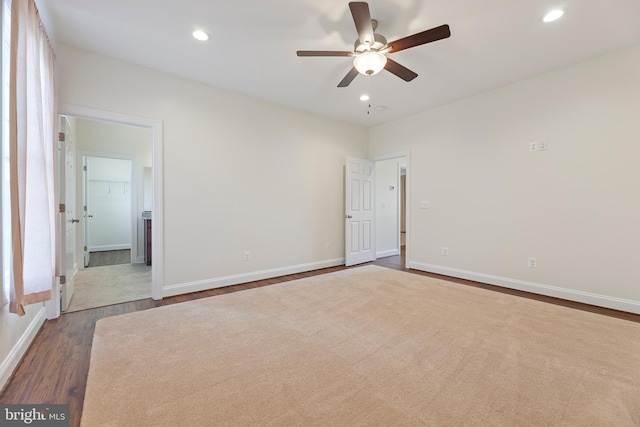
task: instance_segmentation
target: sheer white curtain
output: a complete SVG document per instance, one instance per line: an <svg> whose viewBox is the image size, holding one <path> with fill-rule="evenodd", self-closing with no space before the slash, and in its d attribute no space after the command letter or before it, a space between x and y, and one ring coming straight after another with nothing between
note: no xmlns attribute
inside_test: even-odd
<svg viewBox="0 0 640 427"><path fill-rule="evenodd" d="M56 218L56 166L57 162L56 113L54 94L54 55L37 10L34 0L13 0L11 4L11 32L9 137L13 276L11 288L10 311L23 316L26 305L51 299L52 290L57 273L56 252L57 231Z"/></svg>

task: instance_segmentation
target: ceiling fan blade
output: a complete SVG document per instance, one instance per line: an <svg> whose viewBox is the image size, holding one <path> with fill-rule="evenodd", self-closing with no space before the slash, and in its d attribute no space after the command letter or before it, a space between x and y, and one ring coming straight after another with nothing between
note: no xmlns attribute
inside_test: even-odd
<svg viewBox="0 0 640 427"><path fill-rule="evenodd" d="M297 56L302 57L336 57L353 56L353 52L347 51L297 51Z"/></svg>
<svg viewBox="0 0 640 427"><path fill-rule="evenodd" d="M353 67L338 85L337 87L347 87L355 78L359 73L355 67Z"/></svg>
<svg viewBox="0 0 640 427"><path fill-rule="evenodd" d="M359 39L362 44L368 44L370 45L374 43L374 32L373 28L368 4L365 2L350 2L349 5L353 19L355 24Z"/></svg>
<svg viewBox="0 0 640 427"><path fill-rule="evenodd" d="M402 38L387 44L393 49L388 53L394 53L406 49L428 43L447 38L451 35L449 27L447 24Z"/></svg>
<svg viewBox="0 0 640 427"><path fill-rule="evenodd" d="M384 68L388 71L402 79L408 82L412 80L418 76L418 74L403 66L395 61L392 60L388 58Z"/></svg>

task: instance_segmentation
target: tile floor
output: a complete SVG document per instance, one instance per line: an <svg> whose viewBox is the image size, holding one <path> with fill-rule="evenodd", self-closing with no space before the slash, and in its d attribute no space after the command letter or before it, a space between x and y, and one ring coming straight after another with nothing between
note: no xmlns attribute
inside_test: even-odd
<svg viewBox="0 0 640 427"><path fill-rule="evenodd" d="M73 295L67 312L71 312L136 300L150 298L151 294L151 267L144 264L122 264L116 265L93 267L78 270L75 278Z"/></svg>

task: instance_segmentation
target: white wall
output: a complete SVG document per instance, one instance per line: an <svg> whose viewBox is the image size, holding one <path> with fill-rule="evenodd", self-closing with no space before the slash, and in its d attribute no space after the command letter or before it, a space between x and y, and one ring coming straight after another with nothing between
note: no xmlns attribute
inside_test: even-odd
<svg viewBox="0 0 640 427"><path fill-rule="evenodd" d="M144 167L152 167L152 135L150 129L78 118L75 121L76 146L78 151L103 156L125 156L133 159L135 166L135 172L137 189L137 206L136 211L138 244L138 261L142 263L144 251L144 232L141 214L144 209ZM78 232L78 243L76 253L79 260L78 264L82 266L82 257L84 241L82 233ZM82 182L79 178L77 187L78 191L77 198L79 206L82 200ZM81 156L76 156L79 170L82 162Z"/></svg>
<svg viewBox="0 0 640 427"><path fill-rule="evenodd" d="M640 312L640 283L637 267L640 231L638 185L640 181L640 119L640 45L623 51L581 63L372 129L370 135L370 148L372 157L410 149L411 266L418 268L632 311ZM528 152L528 143L540 140L548 141L548 151ZM537 257L538 268L527 268L527 257ZM430 200L431 209L418 209L419 200ZM449 257L441 254L442 246L449 247Z"/></svg>
<svg viewBox="0 0 640 427"><path fill-rule="evenodd" d="M400 189L399 176L400 172L399 159L389 159L376 162L375 167L376 199L376 247L377 257L381 257L395 255L399 254L400 245L398 231L399 233L399 193Z"/></svg>
<svg viewBox="0 0 640 427"><path fill-rule="evenodd" d="M65 46L56 46L58 102L164 121L164 271L166 294L182 292L216 285L226 281L253 277L254 273L277 274L300 268L309 269L342 262L344 255L344 218L343 169L345 156L368 157L368 131L361 127L299 111ZM252 251L252 260L244 261L244 251Z"/></svg>

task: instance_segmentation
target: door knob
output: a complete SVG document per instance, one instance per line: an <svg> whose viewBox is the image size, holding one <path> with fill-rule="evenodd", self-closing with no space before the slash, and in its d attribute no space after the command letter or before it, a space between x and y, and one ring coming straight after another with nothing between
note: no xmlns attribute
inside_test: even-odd
<svg viewBox="0 0 640 427"><path fill-rule="evenodd" d="M352 217L352 215L345 215L346 220L347 219L351 219Z"/></svg>
<svg viewBox="0 0 640 427"><path fill-rule="evenodd" d="M74 223L78 223L81 221L78 219L73 219L71 220L72 224Z"/></svg>

